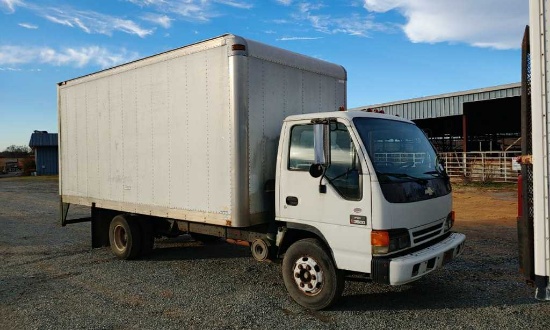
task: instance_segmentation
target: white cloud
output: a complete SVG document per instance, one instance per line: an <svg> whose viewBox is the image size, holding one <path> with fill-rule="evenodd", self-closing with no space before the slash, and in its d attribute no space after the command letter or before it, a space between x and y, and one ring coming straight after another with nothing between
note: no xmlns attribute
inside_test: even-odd
<svg viewBox="0 0 550 330"><path fill-rule="evenodd" d="M292 3L292 0L275 0L279 3L283 5L288 6Z"/></svg>
<svg viewBox="0 0 550 330"><path fill-rule="evenodd" d="M318 10L324 7L325 6L321 3L317 3L301 2L302 3L298 3L298 7L301 13L308 13L312 11L313 10Z"/></svg>
<svg viewBox="0 0 550 330"><path fill-rule="evenodd" d="M134 52L129 52L124 49L114 51L98 46L94 46L75 48L66 48L61 50L57 50L47 47L28 47L8 45L0 46L0 65L20 65L32 63L39 63L57 66L65 66L82 67L88 65L98 66L102 68L106 68L130 61L138 58L138 54Z"/></svg>
<svg viewBox="0 0 550 330"><path fill-rule="evenodd" d="M0 67L0 71L5 71L16 72L21 71L23 70L19 68L5 67Z"/></svg>
<svg viewBox="0 0 550 330"><path fill-rule="evenodd" d="M29 29L38 29L38 26L33 24L27 23L19 23L18 25L24 28Z"/></svg>
<svg viewBox="0 0 550 330"><path fill-rule="evenodd" d="M143 16L142 17L143 20L148 21L161 26L167 29L171 26L173 19L172 19L166 15L163 15L150 13Z"/></svg>
<svg viewBox="0 0 550 330"><path fill-rule="evenodd" d="M113 24L112 29L107 25L102 26L103 30L98 27L98 31L105 34L110 35L112 30L118 30L129 34L133 34L137 35L142 38L153 33L154 30L141 28L138 24L132 21L118 18L114 18L109 17L105 22L107 24Z"/></svg>
<svg viewBox="0 0 550 330"><path fill-rule="evenodd" d="M48 15L43 15L45 16L43 17L52 22L70 27L72 27L74 26L69 20L56 18L56 17Z"/></svg>
<svg viewBox="0 0 550 330"><path fill-rule="evenodd" d="M127 0L128 2L141 6L141 7L155 5L161 5L167 2L164 0Z"/></svg>
<svg viewBox="0 0 550 330"><path fill-rule="evenodd" d="M216 15L210 12L210 8L211 6L210 1L204 0L186 0L182 1L172 0L126 0L142 7L151 7L160 12L174 14L182 17L185 19L193 21L208 21Z"/></svg>
<svg viewBox="0 0 550 330"><path fill-rule="evenodd" d="M309 40L316 40L324 38L322 37L284 37L276 39L278 41L292 41Z"/></svg>
<svg viewBox="0 0 550 330"><path fill-rule="evenodd" d="M225 5L241 9L249 9L253 8L253 5L247 2L242 1L228 0L213 0L216 2Z"/></svg>
<svg viewBox="0 0 550 330"><path fill-rule="evenodd" d="M528 2L519 0L440 0L436 1L430 0L364 0L364 7L371 12L386 12L392 10L398 10L407 20L403 27L404 32L412 42L425 42L429 43L446 42L463 42L474 46L501 49L519 48L521 44L521 38L524 28L528 23Z"/></svg>
<svg viewBox="0 0 550 330"><path fill-rule="evenodd" d="M136 35L143 38L153 33L154 29L147 29L142 27L134 21L93 11L85 11L66 6L57 8L48 6L26 3L20 0L0 0L0 6L11 12L15 11L16 6L22 7L51 22L69 27L78 28L89 34L94 33L110 35L115 31L119 31L130 34Z"/></svg>
<svg viewBox="0 0 550 330"><path fill-rule="evenodd" d="M0 7L4 8L5 11L9 13L14 13L17 6L22 6L24 5L23 1L19 0L0 0Z"/></svg>
<svg viewBox="0 0 550 330"><path fill-rule="evenodd" d="M277 24L291 24L291 21L284 19L275 19L271 21L274 23Z"/></svg>
<svg viewBox="0 0 550 330"><path fill-rule="evenodd" d="M387 29L386 27L380 24L376 23L372 15L361 15L357 13L351 13L346 16L338 17L328 14L323 14L319 13L322 9L326 9L325 5L318 3L301 2L296 5L298 10L298 12L292 15L295 20L301 22L305 21L310 23L313 28L317 31L328 34L344 34L364 37L368 36L371 31ZM326 10L323 12L330 12L330 10Z"/></svg>
<svg viewBox="0 0 550 330"><path fill-rule="evenodd" d="M64 25L70 27L76 27L89 34L94 33L109 35L110 36L114 31L118 31L139 36L143 38L153 33L153 29L147 29L143 28L138 24L133 21L92 11L82 11L70 8L43 8L35 7L33 9L46 19L54 23Z"/></svg>
<svg viewBox="0 0 550 330"><path fill-rule="evenodd" d="M73 20L75 24L85 32L89 34L91 33L91 31L79 18L75 17Z"/></svg>
<svg viewBox="0 0 550 330"><path fill-rule="evenodd" d="M237 0L125 0L141 7L149 7L161 13L174 15L189 21L193 21L206 22L220 15L215 9L215 5L221 5L228 6L240 9L250 9L254 7L249 1Z"/></svg>

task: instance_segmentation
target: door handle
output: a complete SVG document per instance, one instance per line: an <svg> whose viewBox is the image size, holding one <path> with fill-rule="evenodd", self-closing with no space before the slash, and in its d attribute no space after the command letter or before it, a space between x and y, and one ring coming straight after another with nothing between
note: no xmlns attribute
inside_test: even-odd
<svg viewBox="0 0 550 330"><path fill-rule="evenodd" d="M287 196L286 199L286 203L287 205L296 206L298 205L298 198L294 196Z"/></svg>

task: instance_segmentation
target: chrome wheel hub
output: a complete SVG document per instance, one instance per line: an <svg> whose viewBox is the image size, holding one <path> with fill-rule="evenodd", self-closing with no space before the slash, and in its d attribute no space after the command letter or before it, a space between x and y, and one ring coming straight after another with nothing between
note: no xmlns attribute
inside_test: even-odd
<svg viewBox="0 0 550 330"><path fill-rule="evenodd" d="M315 260L307 256L299 258L294 264L293 271L293 276L296 283L299 289L303 292L308 295L316 295L321 291L323 283L323 272L320 267Z"/></svg>
<svg viewBox="0 0 550 330"><path fill-rule="evenodd" d="M122 251L126 248L128 239L128 236L123 226L119 225L117 225L114 230L114 240L115 246L117 250Z"/></svg>

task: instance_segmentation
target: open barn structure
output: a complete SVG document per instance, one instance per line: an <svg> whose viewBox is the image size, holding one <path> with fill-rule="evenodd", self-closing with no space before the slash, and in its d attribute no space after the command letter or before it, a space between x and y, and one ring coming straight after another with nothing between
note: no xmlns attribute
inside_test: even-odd
<svg viewBox="0 0 550 330"><path fill-rule="evenodd" d="M409 119L415 122L427 135L440 154L442 158L446 160L448 171L453 175L466 177L481 181L502 181L511 182L516 179L517 173L513 164L514 157L520 154L521 146L521 83L503 85L405 100L359 107L348 110L380 111Z"/></svg>

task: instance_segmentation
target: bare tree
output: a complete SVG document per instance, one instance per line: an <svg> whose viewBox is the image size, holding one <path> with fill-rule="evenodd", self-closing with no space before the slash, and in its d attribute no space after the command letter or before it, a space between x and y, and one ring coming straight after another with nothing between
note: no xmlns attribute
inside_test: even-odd
<svg viewBox="0 0 550 330"><path fill-rule="evenodd" d="M8 147L4 150L5 151L0 152L0 157L13 158L23 158L32 155L32 150L30 147L26 146L20 146L12 145Z"/></svg>

